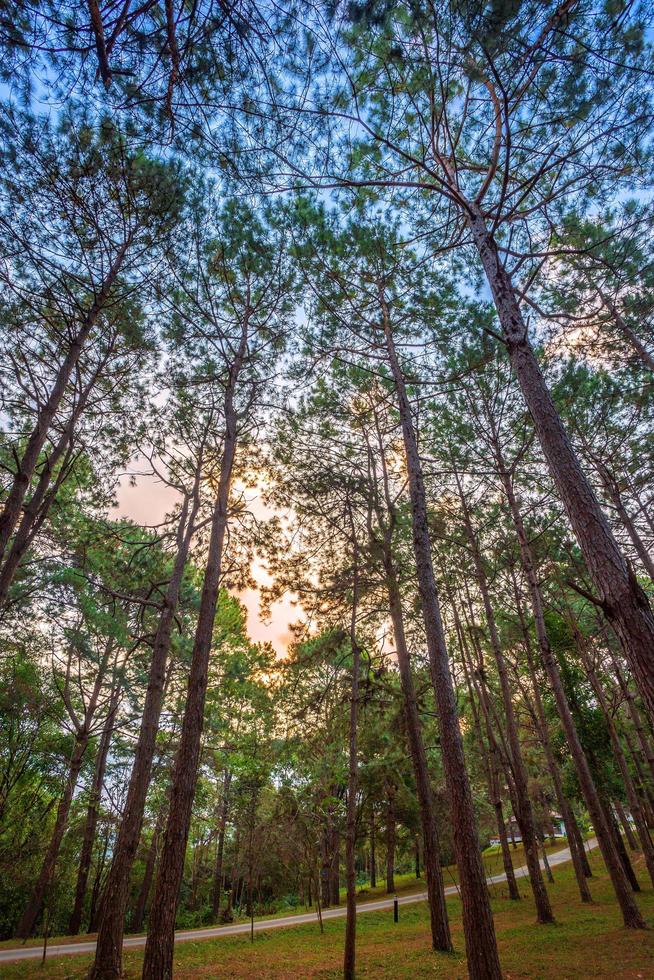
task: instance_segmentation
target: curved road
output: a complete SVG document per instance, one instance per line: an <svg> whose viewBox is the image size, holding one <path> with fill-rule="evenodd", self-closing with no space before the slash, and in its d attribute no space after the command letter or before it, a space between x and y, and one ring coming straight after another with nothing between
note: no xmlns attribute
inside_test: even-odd
<svg viewBox="0 0 654 980"><path fill-rule="evenodd" d="M175 933L176 942L216 938L250 933L251 926L249 922L181 931ZM317 913L305 913L291 916L254 920L254 932L278 928L287 928L317 922ZM47 946L47 958L94 952L97 943L90 941ZM0 963L42 958L43 948L39 946L0 949ZM362 903L357 906L357 914L390 909L394 905L392 897ZM570 861L569 847L547 855L551 867ZM427 900L427 892L421 892L398 898L400 906ZM323 920L345 917L346 912L345 906L322 910ZM124 949L144 947L146 936L135 936L124 939ZM504 872L487 878L487 884L501 883L506 877ZM515 869L515 877L525 877L529 874L526 865ZM444 889L447 896L457 894L457 887L453 885ZM597 847L597 840L593 838L585 842L588 850Z"/></svg>

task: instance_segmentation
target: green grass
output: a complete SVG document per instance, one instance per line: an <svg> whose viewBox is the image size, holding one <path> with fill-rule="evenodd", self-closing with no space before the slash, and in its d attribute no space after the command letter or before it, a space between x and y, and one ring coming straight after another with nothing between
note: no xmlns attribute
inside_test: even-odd
<svg viewBox="0 0 654 980"><path fill-rule="evenodd" d="M427 890L424 877L416 879L414 872L394 876L395 891L399 896L419 893ZM500 848L498 845L486 849L482 856L487 877L503 872ZM380 877L378 886L371 888L367 885L359 887L357 900L360 904L390 897L386 891L385 879ZM53 936L48 939L48 945L65 945L82 941L90 941L96 939L97 933L86 933L75 936ZM255 921L270 918L283 918L315 910L315 904L312 908L303 905L255 917ZM447 887L458 882L458 871L456 864L443 868L444 885ZM511 849L514 868L525 865L525 855L521 844ZM567 845L564 840L546 844L546 850L550 854L562 849ZM43 947L43 937L27 939L24 945L31 947ZM21 944L15 939L0 941L0 949L14 948ZM340 889L340 904L345 905L345 888ZM248 918L235 915L234 922L247 922ZM497 893L507 886L496 885L492 889ZM131 935L145 935L145 933L136 933Z"/></svg>
<svg viewBox="0 0 654 980"><path fill-rule="evenodd" d="M534 909L526 881L520 883L523 900L514 904L497 891L492 899L503 970L507 980L526 978L560 980L596 977L632 980L651 977L654 952L654 892L647 885L642 861L636 861L643 890L638 900L651 928L644 932L624 930L599 853L595 850L590 861L596 876L590 882L595 904L586 907L579 901L570 863L554 869L555 883L549 887L557 922L554 926L535 926ZM242 936L178 944L175 955L175 980L246 978L261 980L289 980L293 978L332 980L340 976L344 920L327 921L322 937L317 924L255 934L254 944ZM430 950L427 910L425 903L400 908L400 924L394 925L390 911L363 914L357 921L357 976L381 980L408 980L412 978L463 978L467 976L458 898L448 899L455 950L453 955L436 954ZM1 978L37 977L82 980L91 958L87 955L48 961L43 968L38 963L3 964ZM141 950L127 953L124 960L128 979L140 977Z"/></svg>

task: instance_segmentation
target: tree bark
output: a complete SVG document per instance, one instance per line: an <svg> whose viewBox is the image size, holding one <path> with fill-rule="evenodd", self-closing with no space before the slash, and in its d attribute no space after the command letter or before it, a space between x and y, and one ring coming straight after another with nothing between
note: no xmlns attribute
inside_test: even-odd
<svg viewBox="0 0 654 980"><path fill-rule="evenodd" d="M520 829L538 921L542 924L555 922L540 866L537 839L534 823L533 810L528 790L528 777L520 743L517 720L503 650L500 642L488 588L487 580L476 532L472 525L470 511L457 474L455 474L458 487L466 533L474 564L476 580L481 594L493 653L498 672L508 740L515 795L516 816Z"/></svg>
<svg viewBox="0 0 654 980"><path fill-rule="evenodd" d="M391 555L387 552L385 556L385 565L388 599L402 689L407 732L416 785L423 836L423 859L427 887L433 949L449 952L452 948L440 860L440 851L434 804L415 691L404 627L403 613L395 569Z"/></svg>
<svg viewBox="0 0 654 980"><path fill-rule="evenodd" d="M467 774L457 707L441 616L432 560L424 480L405 382L394 345L388 308L382 290L380 297L387 353L397 395L407 466L411 504L413 545L432 681L436 697L444 769L453 825L454 848L459 871L464 931L469 972L479 980L500 980L501 972L494 927L475 818L472 794Z"/></svg>
<svg viewBox="0 0 654 980"><path fill-rule="evenodd" d="M654 617L649 601L622 555L595 494L580 464L557 410L528 337L528 333L513 285L501 261L496 243L486 225L479 205L470 204L467 219L487 277L503 332L511 364L518 380L551 474L560 494L592 579L600 595L605 613L619 638L639 689L650 713L654 716Z"/></svg>
<svg viewBox="0 0 654 980"><path fill-rule="evenodd" d="M146 694L138 740L136 745L125 807L103 896L102 912L94 962L89 972L89 980L118 980L122 975L122 949L129 890L129 879L139 843L148 788L150 781L163 698L167 663L178 600L192 538L197 510L200 467L198 462L192 505L186 497L180 516L177 535L177 550L154 640Z"/></svg>
<svg viewBox="0 0 654 980"><path fill-rule="evenodd" d="M150 893L158 855L161 836L164 826L165 811L163 808L159 813L147 855L143 880L141 884L130 926L130 931L138 933L142 930L148 901Z"/></svg>
<svg viewBox="0 0 654 980"><path fill-rule="evenodd" d="M215 920L219 916L220 908L223 872L224 848L228 814L229 810L229 793L232 776L232 771L226 768L224 772L222 798L220 808L218 835L212 894L212 912Z"/></svg>
<svg viewBox="0 0 654 980"><path fill-rule="evenodd" d="M117 709L120 690L112 700L112 704L98 747L83 836L77 880L74 905L69 924L69 933L75 935L79 933L82 921L84 903L92 857L107 760L115 722L115 713Z"/></svg>
<svg viewBox="0 0 654 980"><path fill-rule="evenodd" d="M54 828L41 867L40 872L29 901L23 913L16 932L17 937L24 940L30 937L52 881L61 844L67 825L70 808L89 739L88 733L84 732L76 737L74 748L71 756L65 788L58 807Z"/></svg>
<svg viewBox="0 0 654 980"><path fill-rule="evenodd" d="M225 397L225 441L218 488L212 517L209 547L186 696L186 703L179 744L172 778L170 807L152 905L143 966L143 980L172 980L175 918L198 770L211 645L220 583L224 540L227 526L229 497L237 442L237 419L234 404L234 386L245 354L248 328L244 327L242 338Z"/></svg>
<svg viewBox="0 0 654 980"><path fill-rule="evenodd" d="M356 944L356 836L358 780L357 735L359 704L360 649L356 637L359 588L359 576L357 546L355 541L353 563L352 610L350 628L350 643L352 655L352 665L348 756L349 760L345 858L346 870L346 918L344 952L344 980L355 980ZM350 513L350 521L354 535L353 521Z"/></svg>
<svg viewBox="0 0 654 980"><path fill-rule="evenodd" d="M0 514L0 562L4 557L10 539L19 520L23 503L52 423L58 411L70 380L85 344L107 300L121 268L131 240L127 239L119 250L116 257L69 347L56 375L48 397L38 411L35 425L28 439L16 473Z"/></svg>
<svg viewBox="0 0 654 980"><path fill-rule="evenodd" d="M377 870L376 863L376 833L374 807L371 811L370 836L370 880L371 888L376 888L377 884L377 879L376 874Z"/></svg>
<svg viewBox="0 0 654 980"><path fill-rule="evenodd" d="M518 616L523 636L530 676L532 693L535 707L534 719L545 755L559 808L563 819L577 884L582 902L590 903L592 898L587 881L588 875L586 871L590 871L572 809L565 795L560 769L553 752L547 718L541 696L529 629L525 616L517 581L512 570L512 580Z"/></svg>
<svg viewBox="0 0 654 980"><path fill-rule="evenodd" d="M558 713L571 753L584 799L594 827L597 838L622 914L625 926L632 928L645 928L645 923L635 900L614 843L613 836L598 794L584 750L581 743L547 633L541 592L529 542L513 488L511 477L496 446L496 456L520 550L522 564L529 586L532 611L541 659L553 693Z"/></svg>
<svg viewBox="0 0 654 980"><path fill-rule="evenodd" d="M386 892L390 894L395 892L394 871L396 843L396 819L395 790L395 786L389 786L388 793L388 802L386 816Z"/></svg>

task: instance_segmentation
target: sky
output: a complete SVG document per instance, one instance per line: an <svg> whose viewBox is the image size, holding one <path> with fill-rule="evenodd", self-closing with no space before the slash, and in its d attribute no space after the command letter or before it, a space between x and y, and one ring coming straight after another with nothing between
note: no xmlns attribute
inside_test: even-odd
<svg viewBox="0 0 654 980"><path fill-rule="evenodd" d="M170 487L154 477L138 475L135 486L131 486L127 475L121 479L117 493L117 510L112 513L112 517L124 517L144 526L153 526L159 524L174 505L177 495ZM285 656L291 638L289 624L299 619L301 612L298 606L294 605L290 594L285 594L281 600L272 605L270 619L262 619L259 604L259 591L255 588L236 593L246 607L247 615L248 634L255 643L270 642L279 657ZM248 499L252 510L259 516L265 516L266 507L254 491L248 491ZM256 582L267 584L270 579L264 567L256 560L251 571Z"/></svg>

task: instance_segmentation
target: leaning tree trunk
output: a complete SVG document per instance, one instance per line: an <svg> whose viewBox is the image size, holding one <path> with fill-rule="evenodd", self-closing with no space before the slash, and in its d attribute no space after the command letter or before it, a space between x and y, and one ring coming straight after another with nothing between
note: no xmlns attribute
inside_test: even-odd
<svg viewBox="0 0 654 980"><path fill-rule="evenodd" d="M89 738L87 732L82 732L76 739L70 761L66 785L58 807L55 823L48 847L42 863L40 872L30 898L19 923L16 933L17 937L24 940L29 937L40 913L52 880L61 844L67 825L70 808Z"/></svg>
<svg viewBox="0 0 654 980"><path fill-rule="evenodd" d="M654 849L640 801L637 794L615 724L604 694L601 684L586 653L583 639L577 627L573 622L573 632L578 650L605 720L614 754L620 771L630 810L635 823L638 836L648 872L654 886Z"/></svg>
<svg viewBox="0 0 654 980"><path fill-rule="evenodd" d="M616 800L614 804L617 815L624 832L625 837L630 850L634 852L638 850L638 845L625 811L621 803Z"/></svg>
<svg viewBox="0 0 654 980"><path fill-rule="evenodd" d="M340 904L340 832L335 823L332 828L331 861L329 871L329 880L330 898L332 905L336 906Z"/></svg>
<svg viewBox="0 0 654 980"><path fill-rule="evenodd" d="M415 690L404 626L400 595L392 557L386 552L385 565L389 606L401 683L409 748L413 766L423 835L423 860L427 887L433 949L449 952L452 947L440 860L440 851L432 789L430 784L426 753L423 740Z"/></svg>
<svg viewBox="0 0 654 980"><path fill-rule="evenodd" d="M220 584L224 541L227 526L229 497L237 440L237 419L233 401L234 387L239 365L231 371L231 384L225 397L225 441L218 488L212 516L210 540L187 689L185 710L171 784L170 806L151 910L143 967L143 980L172 980L175 919L198 771L211 646ZM245 336L239 349L240 364L245 354Z"/></svg>
<svg viewBox="0 0 654 980"><path fill-rule="evenodd" d="M131 920L130 927L131 931L137 933L142 930L147 906L155 871L161 837L165 823L165 809L161 809L156 822L152 838L147 854L143 878Z"/></svg>
<svg viewBox="0 0 654 980"><path fill-rule="evenodd" d="M639 910L614 842L613 835L595 785L587 758L581 743L564 688L557 663L551 648L547 631L539 582L522 516L515 495L510 475L498 454L498 464L520 550L522 566L529 585L532 610L541 659L553 693L558 713L574 763L580 786L615 893L619 903L625 925L632 928L645 928L645 923Z"/></svg>
<svg viewBox="0 0 654 980"><path fill-rule="evenodd" d="M191 508L187 496L180 516L177 535L177 550L154 640L144 707L124 811L105 888L94 963L89 972L89 980L116 980L122 976L122 950L131 871L139 844L146 800L151 775L163 698L167 663L179 595L191 543L198 504L198 488L201 468L198 464Z"/></svg>
<svg viewBox="0 0 654 980"><path fill-rule="evenodd" d="M77 880L74 905L69 924L69 933L76 936L80 931L91 863L108 754L115 723L115 718L120 692L118 691L114 697L98 747L83 836Z"/></svg>
<svg viewBox="0 0 654 980"><path fill-rule="evenodd" d="M76 729L75 743L71 757L66 785L59 805L54 829L42 865L38 878L29 901L18 926L17 935L24 939L28 937L33 929L53 879L61 844L67 825L70 808L90 736L91 728L96 711L107 666L113 643L111 639L106 644L103 657L96 674L92 690L87 702L83 720L81 725L71 712L71 718Z"/></svg>
<svg viewBox="0 0 654 980"><path fill-rule="evenodd" d="M431 545L423 473L404 378L394 345L388 308L382 290L380 297L386 346L397 397L407 466L411 505L413 546L432 681L436 698L442 755L453 826L454 847L459 871L464 931L469 972L479 980L499 980L501 973L494 927L474 811L473 798L467 773L461 731L432 562Z"/></svg>
<svg viewBox="0 0 654 980"><path fill-rule="evenodd" d="M638 556L650 579L654 584L654 562L641 537L623 501L617 480L603 462L596 464L606 492L614 507L619 518L630 538Z"/></svg>
<svg viewBox="0 0 654 980"><path fill-rule="evenodd" d="M24 501L53 421L60 407L73 372L78 362L84 346L106 303L123 263L131 240L127 240L120 249L67 351L66 355L60 365L47 399L39 408L35 425L27 441L10 489L0 513L0 562L4 557L9 541L20 518Z"/></svg>
<svg viewBox="0 0 654 980"><path fill-rule="evenodd" d="M498 673L511 760L511 767L514 784L516 816L520 829L538 921L542 924L555 922L540 866L538 844L532 806L528 790L528 776L519 739L518 726L504 655L500 641L489 593L486 575L475 529L472 525L470 512L457 473L456 475L465 529L473 559L476 580L481 595L493 653Z"/></svg>
<svg viewBox="0 0 654 980"><path fill-rule="evenodd" d="M574 871L581 900L586 903L590 903L592 898L588 884L586 870L587 863L582 842L579 846L579 833L572 809L565 795L561 773L552 748L549 727L540 691L530 634L515 574L512 569L512 580L517 612L523 638L523 643L528 663L533 699L535 705L534 720L545 755L559 809L563 819Z"/></svg>
<svg viewBox="0 0 654 980"><path fill-rule="evenodd" d="M44 522L60 488L68 474L73 452L75 427L86 407L99 373L98 368L84 386L57 442L41 467L36 485L28 502L23 501L22 514L4 561L0 566L0 611L6 603L11 585L21 561ZM56 478L52 480L55 468L61 463Z"/></svg>
<svg viewBox="0 0 654 980"><path fill-rule="evenodd" d="M600 595L603 609L619 638L639 689L650 714L654 717L654 616L649 602L620 550L590 483L582 469L557 410L528 337L528 332L512 282L500 259L498 248L478 205L469 203L468 223L491 289L510 359L552 476L559 492L591 576Z"/></svg>
<svg viewBox="0 0 654 980"><path fill-rule="evenodd" d="M503 864L510 899L514 901L520 900L520 895L516 880L510 852L503 811L499 777L500 763L497 757L498 753L497 746L492 737L492 732L489 732L489 744L487 748L483 735L482 725L470 675L462 630L456 605L453 604L454 621L462 653L462 664L470 701L477 740L483 756L488 790L488 798L495 814Z"/></svg>

